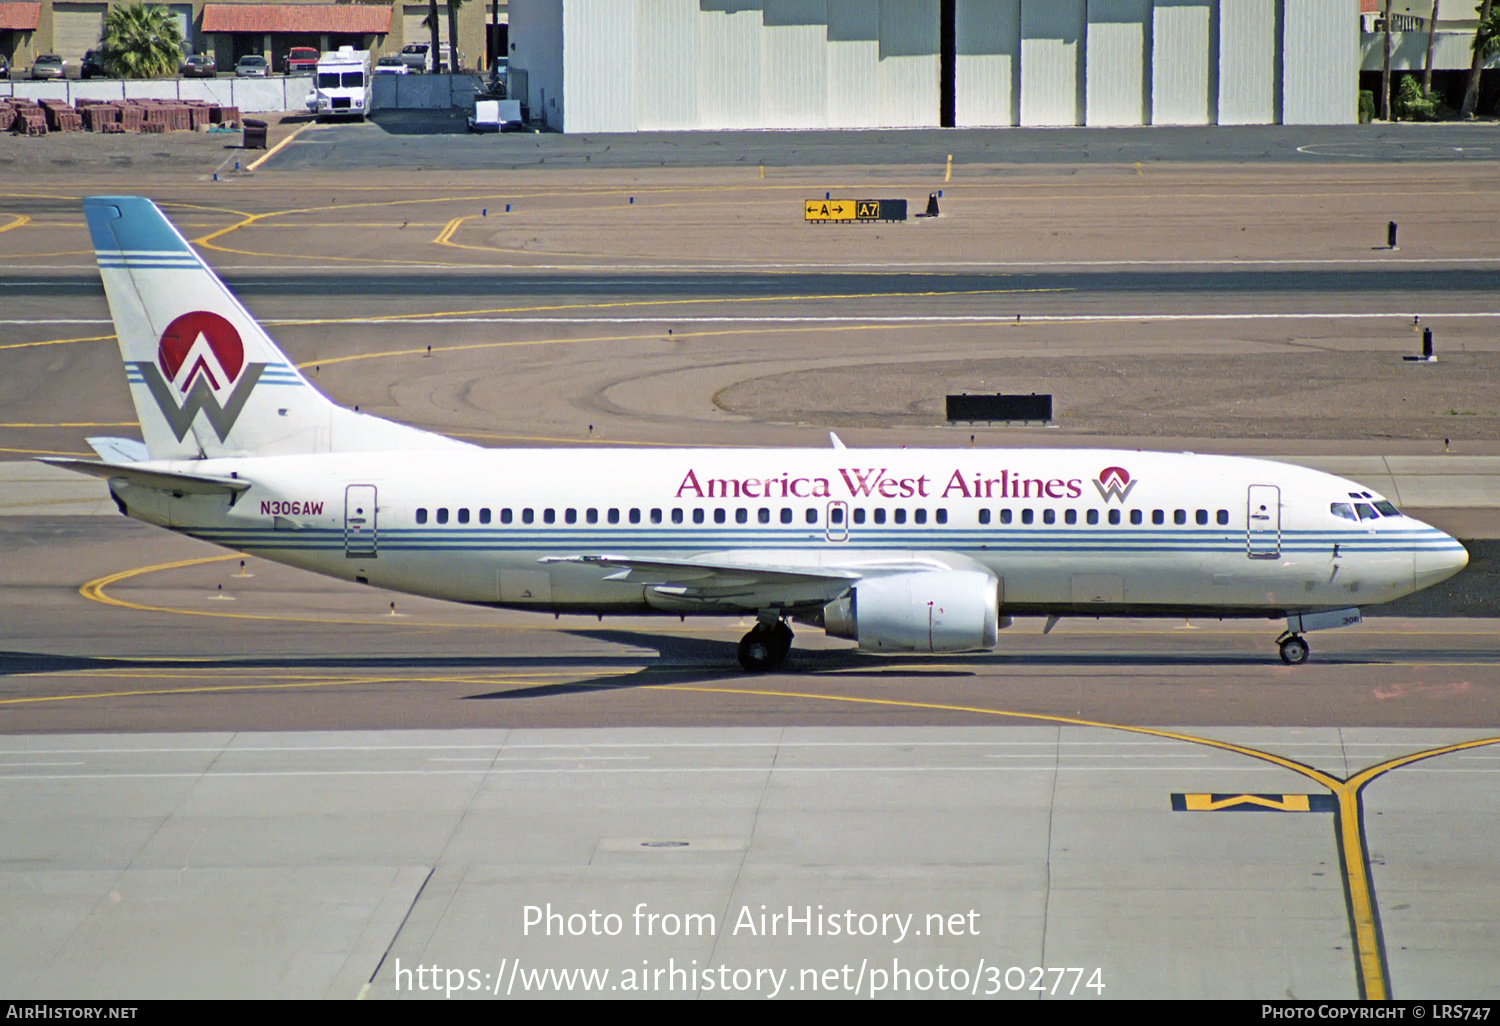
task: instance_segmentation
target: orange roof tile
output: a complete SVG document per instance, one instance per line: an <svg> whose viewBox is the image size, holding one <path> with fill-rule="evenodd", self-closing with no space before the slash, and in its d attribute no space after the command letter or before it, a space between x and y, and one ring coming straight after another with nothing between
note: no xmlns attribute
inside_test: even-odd
<svg viewBox="0 0 1500 1026"><path fill-rule="evenodd" d="M202 31L208 33L252 32L257 33L302 33L387 34L390 30L392 6L367 4L287 4L283 5L210 3L203 7Z"/></svg>
<svg viewBox="0 0 1500 1026"><path fill-rule="evenodd" d="M8 2L10 3L0 3L0 30L34 31L38 28L41 3Z"/></svg>

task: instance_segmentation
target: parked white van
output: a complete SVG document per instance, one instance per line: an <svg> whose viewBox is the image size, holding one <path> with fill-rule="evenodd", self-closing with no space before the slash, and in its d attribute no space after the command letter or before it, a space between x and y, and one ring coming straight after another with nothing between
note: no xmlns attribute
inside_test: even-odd
<svg viewBox="0 0 1500 1026"><path fill-rule="evenodd" d="M317 115L350 116L363 119L371 106L370 54L347 46L336 51L326 52L320 57L313 79L313 89L305 101L309 111Z"/></svg>

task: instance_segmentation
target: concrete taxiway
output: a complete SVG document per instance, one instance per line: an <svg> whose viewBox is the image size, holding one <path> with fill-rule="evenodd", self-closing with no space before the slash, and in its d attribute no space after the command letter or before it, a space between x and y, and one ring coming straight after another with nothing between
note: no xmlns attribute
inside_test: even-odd
<svg viewBox="0 0 1500 1026"><path fill-rule="evenodd" d="M1287 668L1274 657L1275 622L1017 622L991 655L878 660L804 629L785 673L747 679L732 668L736 623L560 618L454 607L323 580L168 535L117 516L99 484L22 462L0 465L0 760L4 867L0 991L21 997L350 996L582 994L575 970L610 970L597 993L712 996L899 993L1037 997L1060 990L1104 996L1494 997L1500 897L1492 881L1500 648L1492 613L1500 488L1500 404L1495 395L1500 190L1477 130L1229 134L1243 162L1208 163L1191 135L1082 133L1093 153L1067 157L1073 135L999 134L1019 157L1002 163L978 136L889 140L731 137L750 157L710 158L712 137L693 137L654 165L662 140L500 140L544 149L489 178L437 169L400 181L364 171L381 130L307 129L257 173L213 179L207 147L136 181L75 168L0 195L0 453L86 453L85 436L134 433L134 422L77 198L115 190L153 194L317 384L345 404L492 445L826 445L830 428L857 446L1127 445L1271 455L1350 474L1470 542L1475 564L1448 590L1347 631L1314 635L1312 662ZM942 217L900 225L813 227L800 223L802 200L838 192L922 199L942 189ZM1055 392L1058 427L945 426L940 396L963 390ZM761 935L739 923L761 909L913 921L922 935ZM549 904L556 912L621 916L620 934L539 937L526 917ZM673 934L636 932L640 908L680 917ZM1424 326L1437 331L1438 363L1408 365ZM388 132L392 167L418 151ZM1401 222L1401 249L1384 250L1386 219ZM449 149L452 169L476 158L469 142ZM1157 159L1121 156L1146 140Z"/></svg>

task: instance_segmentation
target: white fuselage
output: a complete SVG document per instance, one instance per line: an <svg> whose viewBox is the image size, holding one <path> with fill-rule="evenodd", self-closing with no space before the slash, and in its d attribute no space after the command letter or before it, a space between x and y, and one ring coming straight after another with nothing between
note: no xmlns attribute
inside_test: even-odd
<svg viewBox="0 0 1500 1026"><path fill-rule="evenodd" d="M173 495L116 481L112 487L129 514L224 546L340 578L453 601L559 611L739 614L767 607L820 606L829 596L813 588L802 600L782 587L773 600L756 584L693 597L577 557L620 556L754 566L841 568L860 576L929 569L987 570L999 579L1004 613L1264 616L1381 604L1454 574L1468 558L1454 538L1409 517L1373 514L1382 497L1354 482L1297 466L1238 457L1100 450L611 449L604 448L315 454L141 464L253 482L232 504L226 495Z"/></svg>

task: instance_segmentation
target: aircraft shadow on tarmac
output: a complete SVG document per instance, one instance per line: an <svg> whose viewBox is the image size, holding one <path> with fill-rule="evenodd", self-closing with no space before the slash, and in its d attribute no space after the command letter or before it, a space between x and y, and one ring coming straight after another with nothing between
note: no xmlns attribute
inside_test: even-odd
<svg viewBox="0 0 1500 1026"><path fill-rule="evenodd" d="M581 638L656 650L656 659L641 667L639 657L609 661L630 663L639 668L627 675L601 675L572 682L521 687L467 696L470 700L538 698L610 690L682 684L775 678L971 678L987 667L1140 667L1266 665L1276 662L1275 657L1229 653L1216 655L1087 653L1044 654L991 652L946 654L874 655L854 650L793 650L783 672L752 676L739 669L736 659L737 642L607 629L566 631Z"/></svg>

